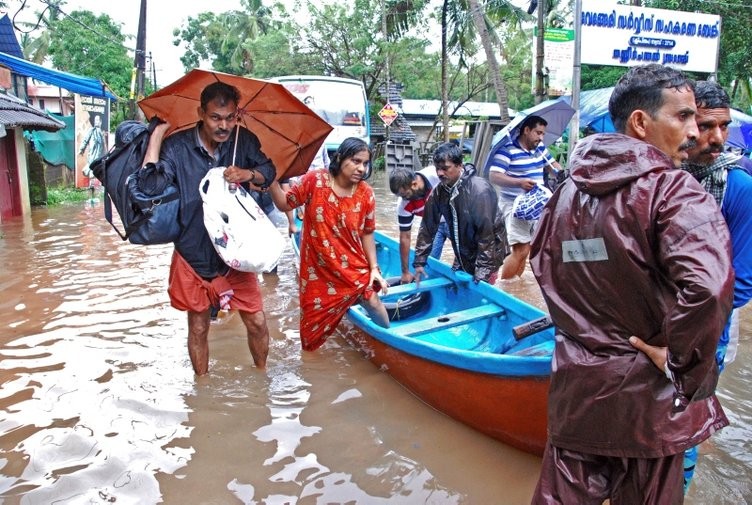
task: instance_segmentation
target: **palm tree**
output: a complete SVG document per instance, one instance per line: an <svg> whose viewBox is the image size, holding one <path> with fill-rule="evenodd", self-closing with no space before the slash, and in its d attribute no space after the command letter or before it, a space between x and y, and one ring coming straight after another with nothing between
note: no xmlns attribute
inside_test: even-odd
<svg viewBox="0 0 752 505"><path fill-rule="evenodd" d="M224 13L219 16L219 22L226 34L221 46L222 51L230 51L229 62L234 67L240 69L246 74L250 74L253 69L253 56L251 45L260 35L266 34L270 27L272 13L270 9L262 4L261 0L242 0L241 4L244 9L243 11L232 11Z"/></svg>
<svg viewBox="0 0 752 505"><path fill-rule="evenodd" d="M449 0L444 0L441 13L441 78L442 118L442 129L445 142L449 140L448 93L448 80L447 76L448 56L447 29L447 25L448 6Z"/></svg>
<svg viewBox="0 0 752 505"><path fill-rule="evenodd" d="M488 28L484 14L478 0L467 0L473 24L480 38L485 53L490 75L496 92L497 101L500 108L500 120L504 122L509 122L508 111L508 98L506 86L500 72L498 62L494 53L494 48L491 39L491 35Z"/></svg>
<svg viewBox="0 0 752 505"><path fill-rule="evenodd" d="M506 0L489 0L482 5L476 0L457 0L453 2L445 1L443 6L447 11L446 21L451 35L447 43L450 48L462 52L471 47L478 36L485 53L490 75L496 94L500 110L501 121L508 122L508 100L506 88L495 53L496 48L504 50L494 27L506 22L519 24L526 15L522 10Z"/></svg>
<svg viewBox="0 0 752 505"><path fill-rule="evenodd" d="M45 9L41 13L36 11L35 15L39 17L36 22L18 22L18 27L24 27L25 31L18 28L21 33L20 42L21 48L26 59L37 64L42 64L48 55L51 39L51 34L50 27L60 20L59 9L65 2L65 0L49 0ZM43 30L35 37L31 36L33 32L40 28ZM6 7L5 2L0 2L0 8Z"/></svg>

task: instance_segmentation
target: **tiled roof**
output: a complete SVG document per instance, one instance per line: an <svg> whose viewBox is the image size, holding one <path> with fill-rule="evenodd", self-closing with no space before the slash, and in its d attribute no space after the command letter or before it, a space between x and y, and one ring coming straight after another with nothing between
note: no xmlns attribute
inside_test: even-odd
<svg viewBox="0 0 752 505"><path fill-rule="evenodd" d="M11 95L4 94L0 94L0 123L7 128L22 128L28 130L35 130L56 131L65 127L64 123L50 116L44 112L27 104L21 100Z"/></svg>
<svg viewBox="0 0 752 505"><path fill-rule="evenodd" d="M11 22L7 14L4 14L0 19L0 52L12 55L12 56L23 59L24 57Z"/></svg>

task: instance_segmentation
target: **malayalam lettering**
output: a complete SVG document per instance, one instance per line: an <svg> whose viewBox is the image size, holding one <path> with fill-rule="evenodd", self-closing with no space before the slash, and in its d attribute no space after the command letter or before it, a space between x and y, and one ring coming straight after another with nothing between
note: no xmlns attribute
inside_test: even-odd
<svg viewBox="0 0 752 505"><path fill-rule="evenodd" d="M660 63L692 71L715 71L721 26L720 16L700 13L644 8L637 6L616 5L602 7L598 0L584 0L580 19L583 35L583 63L631 65L635 64Z"/></svg>

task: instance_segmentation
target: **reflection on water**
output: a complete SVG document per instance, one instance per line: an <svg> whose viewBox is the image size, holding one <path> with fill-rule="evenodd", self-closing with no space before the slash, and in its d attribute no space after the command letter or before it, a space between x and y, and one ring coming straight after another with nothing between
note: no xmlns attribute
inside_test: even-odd
<svg viewBox="0 0 752 505"><path fill-rule="evenodd" d="M190 434L183 396L193 388L193 374L177 364L185 363L185 350L169 342L177 331L184 331L184 320L156 299L161 297L170 249L145 250L134 247L118 247L100 218L101 209L67 207L53 210L35 210L31 220L3 223L0 244L3 328L0 370L3 415L1 436L3 455L0 488L4 497L22 496L30 503L102 501L117 497L157 501L160 495L157 485L148 485L156 471L174 471L185 464L186 453L158 449L165 441Z"/></svg>
<svg viewBox="0 0 752 505"><path fill-rule="evenodd" d="M267 372L252 367L239 316L223 313L210 332L210 375L195 381L187 355L185 315L170 308L165 289L171 247L141 247L122 243L102 217L102 208L84 205L34 210L32 218L0 224L0 308L2 316L0 346L0 495L4 503L189 503L528 504L539 470L539 459L507 447L457 423L423 404L366 360L338 334L316 353L300 353L296 273L291 251L286 251L277 276L265 275L261 282L272 342ZM738 358L721 379L720 396L733 425L702 446L700 467L687 503L752 503L750 468L751 410L749 337L745 338ZM379 203L379 227L396 237L395 200L388 192L382 173L373 180ZM540 307L544 305L533 276L528 271L521 280L500 282L499 286ZM750 335L752 314L749 308L742 315L742 333ZM443 259L452 261L448 246Z"/></svg>

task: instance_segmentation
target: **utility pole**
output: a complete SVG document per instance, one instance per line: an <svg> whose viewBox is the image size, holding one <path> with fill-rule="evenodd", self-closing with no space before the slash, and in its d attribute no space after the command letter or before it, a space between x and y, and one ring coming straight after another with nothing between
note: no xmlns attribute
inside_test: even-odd
<svg viewBox="0 0 752 505"><path fill-rule="evenodd" d="M537 104L543 101L546 91L544 88L544 50L545 46L544 42L545 32L545 18L547 7L547 0L538 0L537 5L537 26L536 47L537 51L536 56L536 80L535 103Z"/></svg>
<svg viewBox="0 0 752 505"><path fill-rule="evenodd" d="M390 73L389 64L389 44L388 35L387 10L386 1L382 0L381 4L382 10L382 33L384 40L385 74L386 80L385 86L386 90L386 104L385 106L390 104L391 94ZM390 173L389 161L390 155L390 124L385 122L384 153L384 169L386 174Z"/></svg>
<svg viewBox="0 0 752 505"><path fill-rule="evenodd" d="M151 68L152 88L153 90L157 90L156 70L152 55L150 50L149 55L150 66Z"/></svg>
<svg viewBox="0 0 752 505"><path fill-rule="evenodd" d="M545 92L544 85L544 74L543 70L544 66L545 48L545 28L546 0L537 0L537 13L536 60L536 80L535 103L539 103L543 101Z"/></svg>
<svg viewBox="0 0 752 505"><path fill-rule="evenodd" d="M570 122L569 129L567 160L568 165L577 142L579 138L580 118L580 114L579 110L580 104L581 68L581 19L582 9L581 0L575 0L575 8L574 12L575 26L575 50L573 67L572 92L571 106L574 108L575 112Z"/></svg>
<svg viewBox="0 0 752 505"><path fill-rule="evenodd" d="M141 0L139 22L137 36L136 50L134 58L134 67L132 73L130 96L130 110L132 119L136 119L137 115L137 111L136 102L143 98L145 87L146 53L146 18L147 0Z"/></svg>

